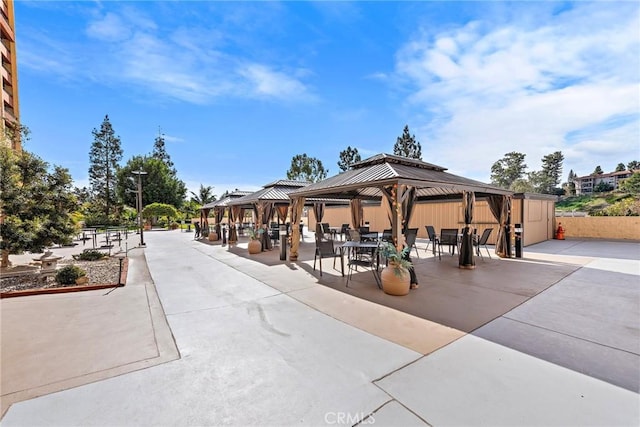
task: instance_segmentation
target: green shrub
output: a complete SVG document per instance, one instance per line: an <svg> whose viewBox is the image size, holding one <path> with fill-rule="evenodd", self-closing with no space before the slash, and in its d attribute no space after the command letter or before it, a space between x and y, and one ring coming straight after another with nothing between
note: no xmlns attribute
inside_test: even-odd
<svg viewBox="0 0 640 427"><path fill-rule="evenodd" d="M55 278L56 282L60 284L67 285L75 284L77 279L86 275L85 271L79 267L74 265L68 265L57 271Z"/></svg>
<svg viewBox="0 0 640 427"><path fill-rule="evenodd" d="M107 256L106 254L97 250L88 250L76 255L72 255L74 259L79 260L88 261L92 261L99 260Z"/></svg>

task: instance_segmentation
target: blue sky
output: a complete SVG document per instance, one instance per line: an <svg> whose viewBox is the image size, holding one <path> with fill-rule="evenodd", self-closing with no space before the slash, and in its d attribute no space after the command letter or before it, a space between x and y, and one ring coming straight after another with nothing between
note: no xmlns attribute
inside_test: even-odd
<svg viewBox="0 0 640 427"><path fill-rule="evenodd" d="M525 153L528 171L539 170L542 156L561 150L565 156L563 181L572 168L579 176L591 173L598 164L608 173L621 163L640 159L640 5L636 2L213 2L15 1L21 122L33 132L25 148L53 164L68 168L78 186L88 185L88 155L93 136L107 113L124 150L122 165L133 156L149 153L160 128L180 177L192 191L201 184L213 186L218 195L229 189L254 190L285 176L293 156L304 153L322 161L330 176L338 173L339 153L348 146L356 147L364 158L382 152L392 153L394 144L406 123L422 146L423 160L446 167L451 173L489 182L491 165L512 150Z"/></svg>

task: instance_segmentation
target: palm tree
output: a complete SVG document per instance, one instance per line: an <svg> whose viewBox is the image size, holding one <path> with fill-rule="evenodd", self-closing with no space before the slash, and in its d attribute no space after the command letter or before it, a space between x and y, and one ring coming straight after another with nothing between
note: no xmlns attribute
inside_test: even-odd
<svg viewBox="0 0 640 427"><path fill-rule="evenodd" d="M197 194L190 190L191 196L192 194L191 200L197 203L202 206L208 203L212 202L216 200L216 195L212 194L213 188L212 186L205 186L201 184L199 190Z"/></svg>

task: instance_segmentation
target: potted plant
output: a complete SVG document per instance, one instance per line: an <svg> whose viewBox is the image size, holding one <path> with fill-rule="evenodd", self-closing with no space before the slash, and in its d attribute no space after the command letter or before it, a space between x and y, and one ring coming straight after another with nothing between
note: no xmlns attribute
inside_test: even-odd
<svg viewBox="0 0 640 427"><path fill-rule="evenodd" d="M408 269L413 266L412 262L406 259L411 249L410 247L406 247L399 251L394 244L387 242L383 242L380 248L380 254L386 258L388 265L381 271L381 279L383 290L386 294L402 296L408 294L410 289L410 274Z"/></svg>
<svg viewBox="0 0 640 427"><path fill-rule="evenodd" d="M262 247L261 238L264 231L263 227L255 228L252 227L248 229L248 233L250 240L248 246L249 254L256 254L262 252Z"/></svg>

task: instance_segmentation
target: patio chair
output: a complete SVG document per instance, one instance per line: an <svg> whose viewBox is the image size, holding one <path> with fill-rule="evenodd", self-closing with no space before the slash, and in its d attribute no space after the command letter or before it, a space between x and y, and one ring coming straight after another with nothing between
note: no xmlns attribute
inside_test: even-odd
<svg viewBox="0 0 640 427"><path fill-rule="evenodd" d="M378 271L378 258L377 260L378 253L377 249L370 250L363 248L362 250L358 250L349 257L348 264L348 270L346 284L347 288L354 272L357 271L358 267L362 267L370 269L373 275L378 288L382 289Z"/></svg>
<svg viewBox="0 0 640 427"><path fill-rule="evenodd" d="M335 250L334 241L330 239L324 240L320 239L316 239L316 247L314 257L314 264L313 268L315 272L316 266L316 260L319 260L319 264L320 276L322 276L322 258L333 258L333 267L335 270L335 262L336 258L341 258L341 253Z"/></svg>
<svg viewBox="0 0 640 427"><path fill-rule="evenodd" d="M419 255L417 247L415 242L416 242L417 235L418 231L418 228L410 228L412 229L408 229L404 232L405 236L406 246L410 248L409 253L413 247L414 249L415 247L417 257L419 258Z"/></svg>
<svg viewBox="0 0 640 427"><path fill-rule="evenodd" d="M384 229L383 232L381 239L384 243L385 242L393 243L392 230L393 229Z"/></svg>
<svg viewBox="0 0 640 427"><path fill-rule="evenodd" d="M481 251L481 246L483 246L487 252L490 259L491 259L490 251L489 250L487 246L487 242L491 234L493 229L491 228L486 228L483 232L479 239L478 239L476 234L474 237L473 243L476 248L477 255L483 257Z"/></svg>
<svg viewBox="0 0 640 427"><path fill-rule="evenodd" d="M274 247L279 241L280 237L280 233L279 226L276 224L275 227L273 223L272 223L269 229L269 237L273 242Z"/></svg>
<svg viewBox="0 0 640 427"><path fill-rule="evenodd" d="M426 252L428 250L430 245L431 245L432 251L435 256L436 247L438 243L438 237L436 234L434 227L430 225L426 225L428 226L425 226L429 240L425 249Z"/></svg>
<svg viewBox="0 0 640 427"><path fill-rule="evenodd" d="M350 225L345 223L341 225L341 229L340 234L342 239L345 240L348 238L349 231L350 227Z"/></svg>
<svg viewBox="0 0 640 427"><path fill-rule="evenodd" d="M441 250L442 246L448 246L448 250L452 256L455 255L455 251L458 246L458 229L441 229L440 237L438 243L438 247L439 259L441 259Z"/></svg>

